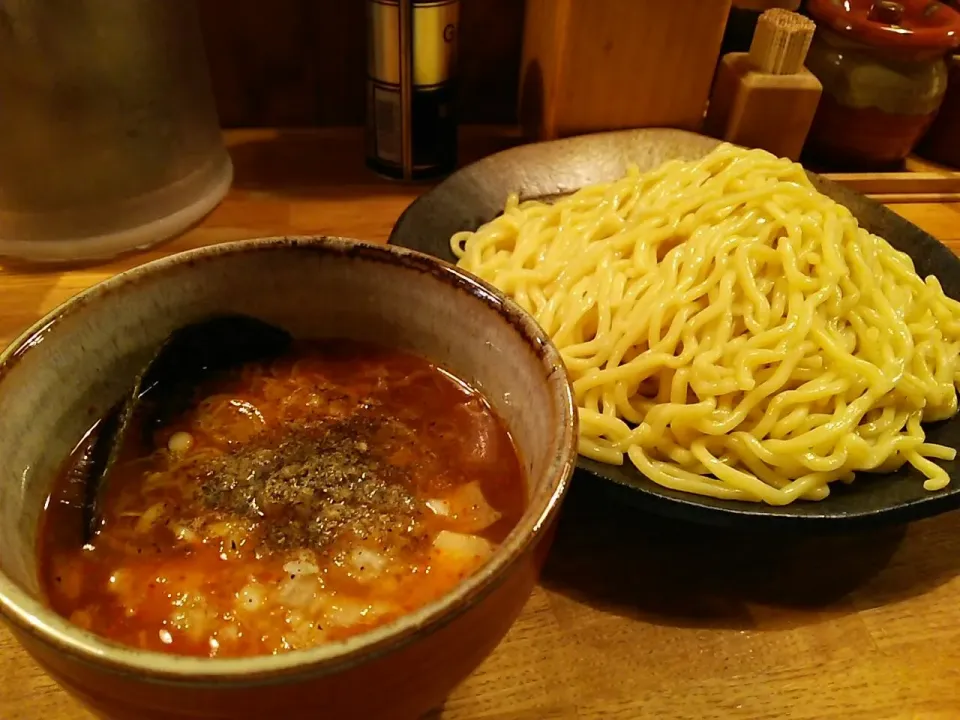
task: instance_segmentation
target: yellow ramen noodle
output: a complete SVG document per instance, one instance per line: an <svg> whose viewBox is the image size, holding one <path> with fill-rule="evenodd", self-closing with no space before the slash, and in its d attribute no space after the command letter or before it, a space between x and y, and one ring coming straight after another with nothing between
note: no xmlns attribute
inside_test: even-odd
<svg viewBox="0 0 960 720"><path fill-rule="evenodd" d="M909 462L925 475L927 490L941 489L950 482L947 473L931 459L954 459L957 450L926 442L921 423L956 415L960 381L960 303L947 297L935 277L919 278L909 257L859 226L850 211L815 190L800 165L761 151L723 145L699 162L671 161L645 174L633 168L617 182L587 187L552 204L509 198L504 214L473 232L457 233L450 241L459 266L494 284L533 314L559 347L573 380L581 421L580 453L598 461L621 465L626 455L645 476L668 488L720 498L785 505L799 498L818 500L828 496L830 481L851 481L856 471L889 472Z"/></svg>

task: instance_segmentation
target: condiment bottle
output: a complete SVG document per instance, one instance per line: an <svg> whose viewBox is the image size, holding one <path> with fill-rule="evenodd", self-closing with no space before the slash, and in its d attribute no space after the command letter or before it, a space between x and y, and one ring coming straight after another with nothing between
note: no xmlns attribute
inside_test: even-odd
<svg viewBox="0 0 960 720"><path fill-rule="evenodd" d="M367 0L368 50L367 94L367 164L379 173L399 179L414 180L430 178L449 173L455 168L457 160L457 122L455 114L455 88L460 0Z"/></svg>
<svg viewBox="0 0 960 720"><path fill-rule="evenodd" d="M764 149L781 157L798 160L811 126L822 91L820 83L803 65L815 28L813 21L796 13L782 9L772 9L760 15L749 53L729 53L722 58L710 100L705 128L708 134L739 145Z"/></svg>
<svg viewBox="0 0 960 720"><path fill-rule="evenodd" d="M806 64L822 83L824 91L808 144L812 158L829 167L840 169L881 169L898 164L908 156L931 123L942 102L947 82L946 56L960 41L960 13L935 0L846 0L842 4L831 0L809 0L807 8L819 25Z"/></svg>

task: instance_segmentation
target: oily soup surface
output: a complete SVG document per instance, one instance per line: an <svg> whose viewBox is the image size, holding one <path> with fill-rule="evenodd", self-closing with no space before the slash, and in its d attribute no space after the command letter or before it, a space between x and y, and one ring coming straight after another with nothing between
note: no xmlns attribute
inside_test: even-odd
<svg viewBox="0 0 960 720"><path fill-rule="evenodd" d="M41 576L51 607L75 623L101 635L135 647L201 656L240 656L283 652L353 635L389 621L441 596L484 562L517 522L526 503L522 469L509 434L482 396L446 372L417 357L371 346L339 342L298 344L290 355L213 376L192 390L186 412L163 428L137 428L109 480L102 527L91 544L81 548L83 486L65 469L48 502L40 537Z"/></svg>

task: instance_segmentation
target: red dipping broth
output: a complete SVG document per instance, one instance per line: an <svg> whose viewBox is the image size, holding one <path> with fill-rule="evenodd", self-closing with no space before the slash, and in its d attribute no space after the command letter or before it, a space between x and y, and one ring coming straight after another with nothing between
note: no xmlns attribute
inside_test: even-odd
<svg viewBox="0 0 960 720"><path fill-rule="evenodd" d="M138 416L105 487L101 526L88 545L82 544L84 484L75 471L83 442L64 466L46 505L38 542L42 585L52 608L81 627L128 646L183 655L232 657L280 653L345 638L387 623L443 595L485 562L520 519L527 499L523 470L510 434L481 394L440 367L407 353L351 342L299 342L284 356L208 376L187 394L186 410L161 427L147 428ZM165 388L157 387L144 396L143 407Z"/></svg>

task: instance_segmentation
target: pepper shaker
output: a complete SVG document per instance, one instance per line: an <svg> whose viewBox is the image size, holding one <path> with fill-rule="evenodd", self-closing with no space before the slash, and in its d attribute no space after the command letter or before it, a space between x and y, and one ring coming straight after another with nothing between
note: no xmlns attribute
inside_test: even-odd
<svg viewBox="0 0 960 720"><path fill-rule="evenodd" d="M449 173L455 168L457 160L457 123L455 108L458 33L460 0L367 0L368 50L366 148L368 166L380 173L393 178L407 180L425 179Z"/></svg>

